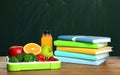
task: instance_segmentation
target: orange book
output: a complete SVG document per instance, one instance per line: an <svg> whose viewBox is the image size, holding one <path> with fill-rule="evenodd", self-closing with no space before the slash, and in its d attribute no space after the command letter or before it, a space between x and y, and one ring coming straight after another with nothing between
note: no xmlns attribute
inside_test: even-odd
<svg viewBox="0 0 120 75"><path fill-rule="evenodd" d="M101 54L105 53L112 52L112 47L107 46L107 47L100 48L96 49L86 48L81 48L67 47L62 47L58 46L57 45L56 50L65 51L79 53L90 54L94 55Z"/></svg>

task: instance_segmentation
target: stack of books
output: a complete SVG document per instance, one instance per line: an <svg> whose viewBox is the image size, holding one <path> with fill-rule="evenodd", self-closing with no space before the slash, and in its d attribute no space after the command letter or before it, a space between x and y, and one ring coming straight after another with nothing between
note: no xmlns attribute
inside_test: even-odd
<svg viewBox="0 0 120 75"><path fill-rule="evenodd" d="M62 36L58 36L58 40L55 40L54 42L54 46L56 46L56 50L55 50L54 54L60 61L61 59L61 62L73 63L80 64L97 65L101 65L100 64L106 61L109 56L109 52L112 52L112 47L107 44L110 42L111 42L111 38L109 37L93 36L88 36L80 35L82 36L78 35L80 36L76 35L60 35Z"/></svg>

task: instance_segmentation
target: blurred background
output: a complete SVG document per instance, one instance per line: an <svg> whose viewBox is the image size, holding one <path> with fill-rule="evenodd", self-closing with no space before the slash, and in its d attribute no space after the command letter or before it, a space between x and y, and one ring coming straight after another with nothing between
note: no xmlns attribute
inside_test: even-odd
<svg viewBox="0 0 120 75"><path fill-rule="evenodd" d="M113 52L109 54L112 56L120 56L120 37L119 33L120 29L120 0L0 0L0 47L0 56L6 56L8 52L8 48L13 45L20 45L24 46L26 43L33 42L40 44L40 40L42 33L43 30L48 29L46 30L51 30L53 38L53 40L56 40L59 35L87 35L104 36L111 37L112 41L108 44L111 46L113 46Z"/></svg>

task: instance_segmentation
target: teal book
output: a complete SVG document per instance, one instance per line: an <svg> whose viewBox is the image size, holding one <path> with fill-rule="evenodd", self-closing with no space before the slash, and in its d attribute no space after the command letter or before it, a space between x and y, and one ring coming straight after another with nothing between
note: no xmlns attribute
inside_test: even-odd
<svg viewBox="0 0 120 75"><path fill-rule="evenodd" d="M109 53L102 54L96 55L83 54L79 53L68 52L56 50L54 53L55 56L59 56L73 58L77 58L91 60L97 60L101 59L106 58L109 56Z"/></svg>
<svg viewBox="0 0 120 75"><path fill-rule="evenodd" d="M109 56L109 53L102 54L96 55L84 54L78 53L68 52L56 50L54 53L55 56L60 56L64 57L77 58L84 59L93 60L97 60L101 59L106 58Z"/></svg>
<svg viewBox="0 0 120 75"><path fill-rule="evenodd" d="M57 37L59 38L57 39L62 40L67 40L72 41L85 42L96 43L107 42L111 42L111 38L109 37L98 36L94 36L80 35L62 35Z"/></svg>
<svg viewBox="0 0 120 75"><path fill-rule="evenodd" d="M108 45L108 43L107 42L101 43L93 43L79 42L72 41L60 40L55 40L54 43L55 46L60 46L73 47L77 47L90 48L100 48Z"/></svg>
<svg viewBox="0 0 120 75"><path fill-rule="evenodd" d="M82 64L91 65L95 65L96 66L101 64L107 60L107 58L102 59L94 61L92 60L79 59L73 58L64 57L56 56L61 62L69 63L78 64Z"/></svg>

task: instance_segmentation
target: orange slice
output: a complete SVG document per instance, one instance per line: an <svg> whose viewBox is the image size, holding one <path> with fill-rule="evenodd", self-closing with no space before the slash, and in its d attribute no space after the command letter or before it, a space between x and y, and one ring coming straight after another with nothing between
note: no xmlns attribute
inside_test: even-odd
<svg viewBox="0 0 120 75"><path fill-rule="evenodd" d="M23 48L24 51L27 55L29 53L33 53L35 55L40 54L41 50L41 46L35 43L30 43L26 44Z"/></svg>

